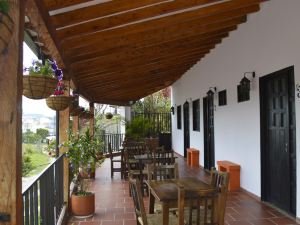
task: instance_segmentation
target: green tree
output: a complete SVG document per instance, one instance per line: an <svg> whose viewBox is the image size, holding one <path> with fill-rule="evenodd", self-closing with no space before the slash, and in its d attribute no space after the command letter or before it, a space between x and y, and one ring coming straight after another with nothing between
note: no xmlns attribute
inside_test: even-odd
<svg viewBox="0 0 300 225"><path fill-rule="evenodd" d="M42 140L46 139L47 136L48 138L49 134L49 130L47 129L42 128L38 128L37 130L36 128L36 134L40 136Z"/></svg>
<svg viewBox="0 0 300 225"><path fill-rule="evenodd" d="M36 135L35 133L28 129L27 128L26 132L23 133L23 142L26 143L36 143L40 140L40 136Z"/></svg>
<svg viewBox="0 0 300 225"><path fill-rule="evenodd" d="M169 112L170 110L171 105L170 98L170 89L169 87L162 90L152 94L144 98L137 101L132 107L133 112L141 113L145 112L146 113L150 112L152 113L157 112L155 113Z"/></svg>

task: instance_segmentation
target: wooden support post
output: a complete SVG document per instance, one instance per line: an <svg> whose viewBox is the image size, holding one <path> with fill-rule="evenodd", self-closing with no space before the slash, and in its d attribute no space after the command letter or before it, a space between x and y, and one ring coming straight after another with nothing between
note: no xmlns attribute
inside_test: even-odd
<svg viewBox="0 0 300 225"><path fill-rule="evenodd" d="M0 75L1 79L0 84L0 107L1 111L0 116L0 196L0 214L7 214L7 222L0 221L0 224L8 225L16 225L23 224L22 197L22 171L21 167L22 153L22 84L23 50L24 20L24 0L16 0L14 1L9 1L9 14L14 24L13 32L6 50L4 52L0 52ZM6 25L0 24L0 27Z"/></svg>
<svg viewBox="0 0 300 225"><path fill-rule="evenodd" d="M70 122L70 113L69 106L68 108L64 110L59 112L59 137L60 143L62 143L66 141L68 141L69 136L68 135L69 128ZM64 200L68 205L69 199L69 189L70 185L69 178L69 162L67 158L65 158L64 163ZM69 92L70 90L69 85L69 81L65 81L64 83L66 87L65 95L69 96ZM60 149L60 154L61 154L65 153L68 149L64 147L63 147L61 148Z"/></svg>
<svg viewBox="0 0 300 225"><path fill-rule="evenodd" d="M72 119L73 117L72 126L72 132L75 136L79 136L77 135L79 131L79 116L73 116Z"/></svg>
<svg viewBox="0 0 300 225"><path fill-rule="evenodd" d="M89 105L90 109L90 114L91 112L92 116L89 120L89 125L90 135L94 136L94 121L95 123L94 118L94 103L90 103Z"/></svg>

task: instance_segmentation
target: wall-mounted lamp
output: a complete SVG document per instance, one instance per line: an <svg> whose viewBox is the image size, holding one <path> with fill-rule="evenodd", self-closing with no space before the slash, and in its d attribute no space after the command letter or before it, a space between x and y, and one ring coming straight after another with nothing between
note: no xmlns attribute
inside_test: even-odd
<svg viewBox="0 0 300 225"><path fill-rule="evenodd" d="M217 88L215 87L210 87L208 92L206 93L207 95L207 97L211 97L214 96L215 92L216 94Z"/></svg>
<svg viewBox="0 0 300 225"><path fill-rule="evenodd" d="M255 75L256 75L254 71L252 72L246 72L244 73L244 77L242 78L240 82L241 88L241 89L243 92L247 92L250 91L250 84L253 79L254 77L255 79ZM246 74L247 76L247 74L251 74L252 80L251 78L247 78Z"/></svg>
<svg viewBox="0 0 300 225"><path fill-rule="evenodd" d="M172 114L173 116L175 112L175 109L173 105L170 109L170 110Z"/></svg>

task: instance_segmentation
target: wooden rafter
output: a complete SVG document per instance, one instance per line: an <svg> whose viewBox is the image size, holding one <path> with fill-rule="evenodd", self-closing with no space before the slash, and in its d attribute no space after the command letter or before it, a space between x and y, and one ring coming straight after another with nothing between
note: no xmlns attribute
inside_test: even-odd
<svg viewBox="0 0 300 225"><path fill-rule="evenodd" d="M248 14L259 11L262 0L177 0L173 1L167 0L137 0L133 1L121 0L105 1L101 3L84 0L35 0L40 11L57 48L66 64L66 68L71 75L80 93L90 101L95 102L128 105L130 101L138 99L152 93L173 83L208 53L242 23L246 22Z"/></svg>

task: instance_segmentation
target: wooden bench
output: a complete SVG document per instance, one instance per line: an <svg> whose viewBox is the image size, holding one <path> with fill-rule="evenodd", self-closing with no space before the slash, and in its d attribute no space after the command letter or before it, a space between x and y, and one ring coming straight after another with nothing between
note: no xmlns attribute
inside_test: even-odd
<svg viewBox="0 0 300 225"><path fill-rule="evenodd" d="M230 174L229 183L229 190L236 190L240 189L240 165L237 164L229 161L223 160L225 161L217 161L218 169L220 171L227 172Z"/></svg>
<svg viewBox="0 0 300 225"><path fill-rule="evenodd" d="M199 154L200 154L199 150L192 148L188 148L187 151L187 164L190 166L194 167L198 167L199 165Z"/></svg>

